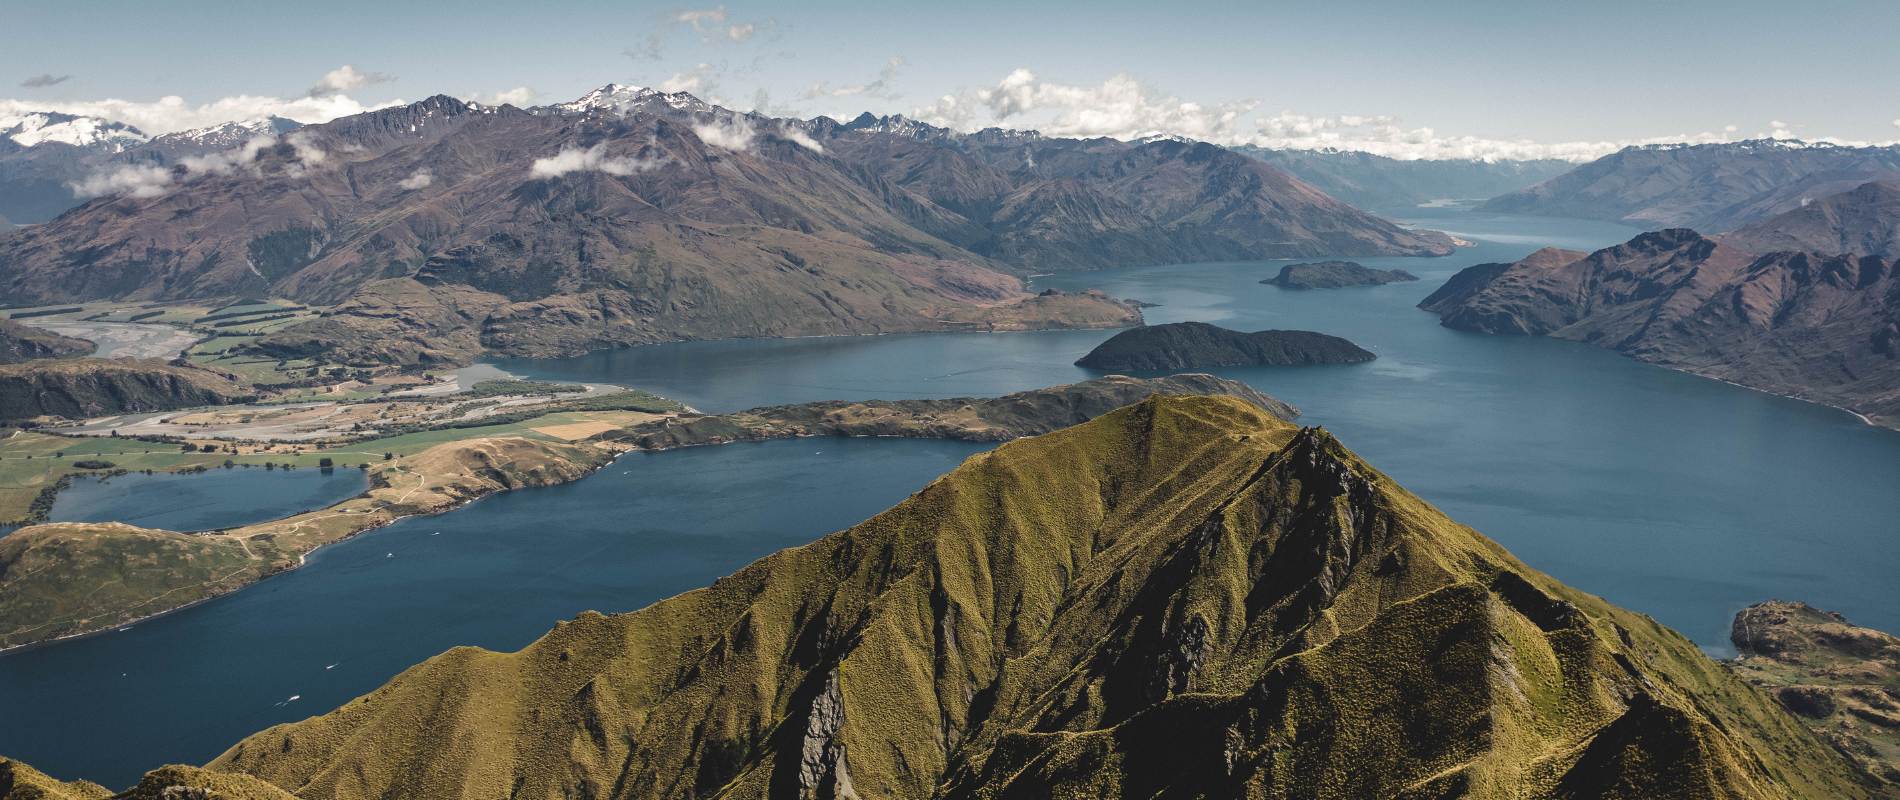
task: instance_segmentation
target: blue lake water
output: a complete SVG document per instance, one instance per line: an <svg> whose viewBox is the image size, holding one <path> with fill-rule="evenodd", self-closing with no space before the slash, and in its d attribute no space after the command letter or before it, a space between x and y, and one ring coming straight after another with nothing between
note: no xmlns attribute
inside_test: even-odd
<svg viewBox="0 0 1900 800"><path fill-rule="evenodd" d="M117 521L144 527L178 531L201 531L248 525L334 504L364 491L369 483L364 472L355 468L332 469L267 470L260 468L212 469L200 474L132 473L109 477L77 477L57 498L48 518L52 521L92 522Z"/></svg>
<svg viewBox="0 0 1900 800"><path fill-rule="evenodd" d="M1586 250L1627 239L1634 231L1609 224L1416 210L1417 222L1479 242L1449 259L1361 259L1367 265L1404 267L1424 280L1370 288L1296 293L1257 283L1286 262L1184 265L1049 277L1036 286L1101 289L1150 302L1149 321L1205 320L1241 329L1306 328L1345 336L1381 355L1364 366L1219 370L1291 402L1409 488L1565 582L1656 617L1722 655L1731 613L1765 597L1800 598L1878 627L1900 627L1900 434L1865 426L1848 414L1640 364L1582 344L1450 332L1412 305L1462 266L1517 257L1546 244ZM126 786L143 770L168 761L204 762L250 731L328 710L453 644L515 649L579 610L625 611L706 583L756 557L854 523L892 504L980 448L972 444L882 439L773 442L630 456L577 484L498 495L437 518L412 519L317 552L306 568L134 629L0 656L0 751L61 775ZM634 384L713 411L815 399L992 395L1091 377L1070 363L1113 332L1075 331L690 343L640 348L556 361L507 361L501 367L531 376Z"/></svg>

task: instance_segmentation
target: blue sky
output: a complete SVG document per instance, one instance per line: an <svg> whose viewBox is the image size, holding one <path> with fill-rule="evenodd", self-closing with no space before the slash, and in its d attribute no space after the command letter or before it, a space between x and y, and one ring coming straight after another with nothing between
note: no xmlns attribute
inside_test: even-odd
<svg viewBox="0 0 1900 800"><path fill-rule="evenodd" d="M1762 133L1859 141L1900 139L1899 2L1637 2L965 3L839 2L778 3L482 2L55 2L3 0L0 17L12 32L0 54L0 95L14 111L35 104L84 110L107 98L139 104L180 96L179 124L260 106L227 98L298 100L305 117L349 109L337 97L366 106L439 94L546 102L570 98L609 81L688 88L731 106L800 114L913 113L964 126L999 124L1073 134L1171 132L1224 141L1367 143L1400 154L1480 152L1484 147L1593 145L1656 139L1745 137ZM306 97L323 76L347 64L352 68L324 111ZM121 115L150 127L168 127L166 111L124 106Z"/></svg>

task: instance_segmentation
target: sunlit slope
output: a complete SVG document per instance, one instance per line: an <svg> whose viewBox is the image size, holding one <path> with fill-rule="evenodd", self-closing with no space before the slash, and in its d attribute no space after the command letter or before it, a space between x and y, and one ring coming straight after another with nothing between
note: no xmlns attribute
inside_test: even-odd
<svg viewBox="0 0 1900 800"><path fill-rule="evenodd" d="M766 558L710 586L622 616L581 615L516 654L453 649L330 714L260 732L223 754L210 768L252 774L303 797L1000 797L1097 796L1244 797L1857 797L1865 794L1838 756L1760 694L1655 622L1557 584L1395 485L1319 429L1301 430L1235 398L1157 397L1077 426L980 454L894 508L856 527Z"/></svg>

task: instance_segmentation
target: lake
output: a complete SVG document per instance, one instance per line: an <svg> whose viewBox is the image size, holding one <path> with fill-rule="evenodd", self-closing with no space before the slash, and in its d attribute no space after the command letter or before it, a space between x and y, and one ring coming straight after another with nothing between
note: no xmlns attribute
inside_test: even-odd
<svg viewBox="0 0 1900 800"><path fill-rule="evenodd" d="M367 490L367 475L356 468L277 470L254 468L212 469L202 473L131 473L107 477L78 476L59 494L48 516L51 522L93 522L116 521L149 528L179 531L203 531L248 525L328 506Z"/></svg>
<svg viewBox="0 0 1900 800"><path fill-rule="evenodd" d="M1412 220L1479 243L1445 259L1360 259L1365 265L1404 267L1424 280L1369 288L1299 292L1258 284L1287 262L1178 265L1039 278L1035 287L1093 288L1162 305L1146 310L1150 322L1202 320L1242 329L1303 328L1345 336L1381 356L1367 365L1216 370L1286 400L1422 497L1501 542L1533 567L1676 627L1716 655L1726 654L1729 617L1744 605L1772 597L1802 599L1878 627L1900 630L1900 491L1900 433L1867 427L1848 414L1640 364L1582 344L1451 332L1412 305L1464 265L1514 259L1546 244L1587 250L1627 239L1634 230L1609 224L1415 209ZM120 787L164 761L204 762L248 732L330 709L418 661L457 643L513 650L580 610L624 611L708 582L763 554L854 523L921 487L979 445L881 439L785 441L628 456L601 473L567 486L503 494L436 518L412 519L317 552L307 568L132 630L0 656L0 750L63 777L87 777ZM1071 363L1113 333L1107 330L713 342L645 347L553 361L498 361L499 367L531 377L621 383L659 392L712 412L804 400L992 395L1092 377Z"/></svg>

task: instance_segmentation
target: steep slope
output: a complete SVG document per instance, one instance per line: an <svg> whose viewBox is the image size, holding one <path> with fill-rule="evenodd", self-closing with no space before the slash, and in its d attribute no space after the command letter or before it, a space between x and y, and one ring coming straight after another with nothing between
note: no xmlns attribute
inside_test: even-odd
<svg viewBox="0 0 1900 800"><path fill-rule="evenodd" d="M179 366L156 360L87 358L0 366L0 420L53 416L76 419L126 413L244 402L255 398L256 392L225 373L195 366Z"/></svg>
<svg viewBox="0 0 1900 800"><path fill-rule="evenodd" d="M1399 488L1319 430L1299 430L1238 399L1157 397L1078 426L981 454L893 509L854 528L766 558L708 587L615 618L583 613L516 654L454 649L327 715L269 729L230 748L209 769L254 776L301 797L1040 797L1047 796L1316 797L1865 797L1846 763L1799 724L1670 630L1553 582Z"/></svg>
<svg viewBox="0 0 1900 800"><path fill-rule="evenodd" d="M1788 140L1767 139L1715 144L1631 146L1531 187L1492 198L1480 208L1489 211L1535 214L1607 220L1649 228L1687 227L1706 232L1720 232L1797 208L1810 201L1832 195L1873 180L1900 178L1900 146L1853 147Z"/></svg>
<svg viewBox="0 0 1900 800"><path fill-rule="evenodd" d="M1201 322L1183 322L1133 328L1113 336L1076 361L1076 365L1098 370L1143 371L1192 369L1235 366L1297 366L1327 364L1358 363L1373 360L1375 355L1340 337L1308 331L1284 330L1240 332Z"/></svg>
<svg viewBox="0 0 1900 800"><path fill-rule="evenodd" d="M66 336L6 319L0 319L0 365L47 358L61 358L88 355L96 349L96 344L87 340Z"/></svg>
<svg viewBox="0 0 1900 800"><path fill-rule="evenodd" d="M1447 327L1495 334L1543 335L1598 344L1651 363L1851 409L1884 426L1900 426L1900 283L1894 262L1881 257L1782 252L1758 256L1735 247L1728 238L1711 239L1682 228L1640 235L1629 242L1584 256L1548 248L1511 265L1477 265L1462 272L1420 305L1441 315Z"/></svg>
<svg viewBox="0 0 1900 800"><path fill-rule="evenodd" d="M1755 253L1794 251L1828 255L1875 256L1888 259L1900 258L1900 182L1869 182L1850 191L1820 199L1771 218L1752 223L1720 237L1724 243Z"/></svg>
<svg viewBox="0 0 1900 800"><path fill-rule="evenodd" d="M1567 172L1576 165L1557 159L1483 161L1474 159L1400 160L1364 152L1333 150L1286 150L1241 146L1233 150L1269 163L1335 198L1358 207L1377 210L1407 208L1439 200L1481 200L1520 190Z"/></svg>

